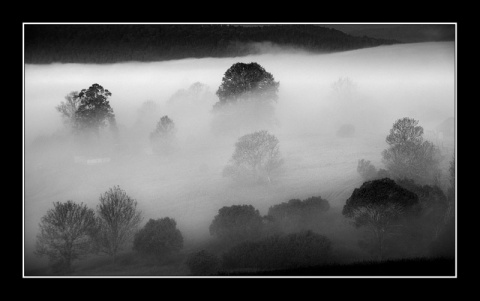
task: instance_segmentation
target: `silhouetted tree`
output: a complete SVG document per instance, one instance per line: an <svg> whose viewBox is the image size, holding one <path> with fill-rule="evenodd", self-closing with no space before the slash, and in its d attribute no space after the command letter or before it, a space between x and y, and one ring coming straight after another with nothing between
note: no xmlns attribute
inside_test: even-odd
<svg viewBox="0 0 480 301"><path fill-rule="evenodd" d="M210 234L227 243L238 242L257 238L261 235L263 223L262 218L258 210L257 210L251 205L235 205L228 207L226 206L219 209L218 213L214 218L209 228Z"/></svg>
<svg viewBox="0 0 480 301"><path fill-rule="evenodd" d="M377 180L366 182L359 188L355 189L343 208L342 214L347 217L353 219L355 227L369 227L375 238L377 247L378 258L382 261L384 250L384 243L386 238L394 233L398 233L402 218L415 210L415 205L418 204L418 196L414 193L400 186L390 179L385 178Z"/></svg>
<svg viewBox="0 0 480 301"><path fill-rule="evenodd" d="M277 94L279 83L275 81L273 76L257 63L253 62L248 64L242 63L236 63L229 68L225 73L220 86L216 93L220 100L216 105L217 107L222 106L228 103L235 103L241 101L248 101L252 100L259 101L276 101L278 98Z"/></svg>
<svg viewBox="0 0 480 301"><path fill-rule="evenodd" d="M168 217L156 220L150 219L142 229L135 234L133 244L133 249L141 254L149 256L157 260L176 252L180 251L183 247L183 237L179 229L177 229L175 220Z"/></svg>
<svg viewBox="0 0 480 301"><path fill-rule="evenodd" d="M46 215L42 217L40 225L40 232L37 236L36 251L36 255L41 256L47 255L52 263L59 268L59 272L67 273L72 271L72 262L93 251L93 239L97 229L94 211L82 203L78 204L68 200L66 203L55 202L53 209L48 210Z"/></svg>
<svg viewBox="0 0 480 301"><path fill-rule="evenodd" d="M137 211L137 202L128 196L119 186L115 186L100 196L100 203L97 207L97 213L100 230L97 237L97 241L101 251L111 256L115 263L117 254L121 251L133 236L142 219L141 212Z"/></svg>
<svg viewBox="0 0 480 301"><path fill-rule="evenodd" d="M220 259L214 254L204 250L193 253L188 257L186 263L192 275L199 276L206 276L216 274L219 270L221 265L220 263Z"/></svg>
<svg viewBox="0 0 480 301"><path fill-rule="evenodd" d="M395 179L401 179L405 178L412 179L417 183L422 184L433 184L439 171L440 152L434 144L428 141L423 139L423 128L417 124L419 122L411 118L406 117L395 122L386 140L390 147L382 152L383 161L390 175Z"/></svg>
<svg viewBox="0 0 480 301"><path fill-rule="evenodd" d="M231 165L227 166L224 170L223 176L242 177L252 177L256 179L261 179L264 177L270 181L271 172L280 167L283 162L279 149L279 142L276 137L264 130L241 136L235 144L235 150L230 161Z"/></svg>
<svg viewBox="0 0 480 301"><path fill-rule="evenodd" d="M94 132L98 135L100 129L106 126L106 121L110 122L111 126L115 124L115 116L113 110L110 106L108 99L112 94L112 93L98 84L94 84L87 89L82 89L78 96L80 103L76 112L76 120L75 124L78 130L90 130Z"/></svg>

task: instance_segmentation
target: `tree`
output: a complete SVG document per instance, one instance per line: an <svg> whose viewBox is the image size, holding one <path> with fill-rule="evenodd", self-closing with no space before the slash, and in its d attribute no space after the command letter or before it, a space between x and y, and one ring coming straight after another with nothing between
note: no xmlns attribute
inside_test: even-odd
<svg viewBox="0 0 480 301"><path fill-rule="evenodd" d="M220 209L209 227L210 234L225 242L229 243L242 241L259 238L262 231L263 222L259 212L251 205L234 205L229 207L225 206Z"/></svg>
<svg viewBox="0 0 480 301"><path fill-rule="evenodd" d="M40 225L40 232L37 236L36 251L36 255L41 256L47 255L51 262L61 269L60 272L68 272L72 271L72 262L93 251L93 238L97 229L94 211L82 203L78 204L70 200L65 203L54 202L54 208L47 211L46 215L42 217Z"/></svg>
<svg viewBox="0 0 480 301"><path fill-rule="evenodd" d="M232 164L224 169L224 176L242 177L247 176L256 178L258 180L265 178L269 181L271 173L283 164L279 149L279 142L276 137L264 130L241 136L235 145L235 150L230 161Z"/></svg>
<svg viewBox="0 0 480 301"><path fill-rule="evenodd" d="M418 202L418 196L414 193L398 185L392 179L384 178L363 183L361 187L355 189L343 208L342 214L345 216L354 220L354 225L358 228L367 226L374 236L377 249L378 258L382 260L383 256L385 239L395 233L398 233L401 226L402 217L409 215L409 213L414 213Z"/></svg>
<svg viewBox="0 0 480 301"><path fill-rule="evenodd" d="M328 201L323 199L319 196L317 197L311 197L302 201L298 199L292 199L286 202L269 207L267 218L277 225L286 232L292 232L300 230L305 230L311 228L317 224L321 219L322 214L330 209L330 205Z"/></svg>
<svg viewBox="0 0 480 301"><path fill-rule="evenodd" d="M57 106L56 105L56 110L61 114L64 124L71 129L75 129L76 119L76 114L80 104L81 100L79 96L79 91L73 91L68 94L65 98L66 101L62 102Z"/></svg>
<svg viewBox="0 0 480 301"><path fill-rule="evenodd" d="M248 64L242 63L234 63L225 73L222 82L216 93L219 98L219 102L215 105L219 107L229 103L235 103L241 101L248 101L253 99L261 101L276 101L278 98L277 94L279 83L275 81L273 76L257 63L253 62Z"/></svg>
<svg viewBox="0 0 480 301"><path fill-rule="evenodd" d="M437 186L423 185L418 185L412 180L404 179L402 180L397 180L396 183L406 189L414 193L418 196L419 204L419 210L418 215L413 216L406 225L406 238L407 242L402 243L412 251L417 249L423 252L427 250L429 244L436 240L444 228L446 224L445 216L448 211L448 202L447 197L443 191Z"/></svg>
<svg viewBox="0 0 480 301"><path fill-rule="evenodd" d="M183 247L183 237L179 229L177 229L175 220L168 217L157 219L158 220L150 219L144 227L139 231L135 235L133 243L133 249L143 255L149 256L158 260L165 256L180 251Z"/></svg>
<svg viewBox="0 0 480 301"><path fill-rule="evenodd" d="M169 151L176 131L174 121L166 115L159 120L154 131L150 135L150 139L153 149L157 152L164 152Z"/></svg>
<svg viewBox="0 0 480 301"><path fill-rule="evenodd" d="M366 160L362 159L358 161L357 170L357 171L361 176L364 181L369 181L375 179L377 176L377 171L374 165L368 160Z"/></svg>
<svg viewBox="0 0 480 301"><path fill-rule="evenodd" d="M383 161L390 175L395 179L399 179L406 178L411 179L420 184L433 184L439 172L440 152L434 144L428 141L423 139L423 128L417 125L419 121L406 117L396 121L385 141L391 146L382 152Z"/></svg>
<svg viewBox="0 0 480 301"><path fill-rule="evenodd" d="M111 256L115 263L117 254L121 251L133 236L138 226L142 219L141 212L137 211L137 202L128 196L119 186L115 186L100 196L100 203L97 207L97 211L99 227L99 232L97 238L98 244L101 251Z"/></svg>
<svg viewBox="0 0 480 301"><path fill-rule="evenodd" d="M113 125L115 124L115 116L113 110L110 106L108 98L113 94L98 84L94 84L87 89L82 89L78 95L80 102L76 114L76 126L78 130L83 130L92 131L99 135L99 130L106 126L106 121Z"/></svg>

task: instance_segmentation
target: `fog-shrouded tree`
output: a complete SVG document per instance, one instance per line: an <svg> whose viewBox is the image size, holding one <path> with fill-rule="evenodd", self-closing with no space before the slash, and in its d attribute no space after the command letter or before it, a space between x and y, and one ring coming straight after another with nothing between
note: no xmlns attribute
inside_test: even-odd
<svg viewBox="0 0 480 301"><path fill-rule="evenodd" d="M76 114L80 104L81 100L79 96L79 91L73 91L65 96L65 101L61 102L58 106L55 107L57 111L61 114L62 120L67 127L72 130L75 129L76 121Z"/></svg>
<svg viewBox="0 0 480 301"><path fill-rule="evenodd" d="M377 175L377 170L373 164L368 160L362 159L358 161L357 170L357 171L361 176L364 181L369 181L374 179Z"/></svg>
<svg viewBox="0 0 480 301"><path fill-rule="evenodd" d="M133 244L133 249L141 254L158 260L173 253L180 251L183 247L183 237L179 229L177 229L175 220L168 217L158 219L150 219L142 229L135 234Z"/></svg>
<svg viewBox="0 0 480 301"><path fill-rule="evenodd" d="M94 239L97 230L97 226L95 216L95 212L82 203L78 204L70 200L64 203L54 202L54 209L49 209L46 214L42 218L39 226L41 231L37 236L36 249L35 253L39 256L47 256L52 264L58 269L58 272L67 273L72 271L72 262L94 251Z"/></svg>
<svg viewBox="0 0 480 301"><path fill-rule="evenodd" d="M108 100L112 94L109 90L105 89L100 85L95 83L87 89L82 89L78 95L80 103L76 111L75 120L76 129L80 131L92 132L98 135L101 128L105 127L108 121L113 130L115 127L115 116Z"/></svg>
<svg viewBox="0 0 480 301"><path fill-rule="evenodd" d="M411 179L420 184L434 184L439 173L440 153L439 149L431 142L423 139L423 128L418 125L418 121L412 118L405 117L396 121L390 131L390 133L386 138L389 147L382 152L383 162L392 178L397 179L402 179L404 178Z"/></svg>
<svg viewBox="0 0 480 301"><path fill-rule="evenodd" d="M276 101L278 98L277 91L278 93L279 82L276 82L272 74L266 71L262 66L255 62L250 63L248 64L239 62L232 65L225 73L221 83L216 93L219 98L219 102L214 106L219 107L228 104L232 104L243 101Z"/></svg>
<svg viewBox="0 0 480 301"><path fill-rule="evenodd" d="M166 115L162 117L157 123L156 127L154 131L150 133L150 141L153 149L157 152L161 152L168 151L170 148L176 133L175 122Z"/></svg>
<svg viewBox="0 0 480 301"><path fill-rule="evenodd" d="M267 71L257 63L253 62L251 63L237 63L232 65L225 73L220 86L216 92L218 100L213 107L212 131L216 134L238 134L248 131L253 131L263 128L271 127L276 125L278 121L275 117L275 104L278 99L279 82L275 81L273 75Z"/></svg>
<svg viewBox="0 0 480 301"><path fill-rule="evenodd" d="M298 199L292 199L286 202L271 206L268 211L267 218L282 230L282 232L292 232L302 230L310 230L318 224L322 219L323 214L330 209L330 205L328 201L319 197L311 197L302 201Z"/></svg>
<svg viewBox="0 0 480 301"><path fill-rule="evenodd" d="M251 205L234 205L230 206L225 206L220 209L215 217L209 227L209 231L211 235L226 243L234 243L259 238L262 233L263 224L263 220L258 210L257 210Z"/></svg>
<svg viewBox="0 0 480 301"><path fill-rule="evenodd" d="M270 177L273 171L279 168L283 162L279 148L279 140L273 135L264 130L245 135L239 138L235 145L235 150L231 158L230 163L223 171L223 175L238 178L252 178L258 181L265 179L271 181Z"/></svg>
<svg viewBox="0 0 480 301"><path fill-rule="evenodd" d="M390 179L384 178L363 183L361 187L354 190L351 196L347 199L343 209L342 214L347 217L353 219L354 225L358 228L363 227L367 227L374 237L374 242L379 261L383 259L385 244L386 239L395 234L399 234L402 229L402 218L415 213L417 209L418 200L418 196L414 193L400 186Z"/></svg>
<svg viewBox="0 0 480 301"><path fill-rule="evenodd" d="M99 231L97 237L98 246L101 251L111 256L114 263L118 254L129 243L136 231L142 219L141 212L137 210L137 202L126 194L127 193L118 186L114 186L100 196L100 203L97 207L97 216L99 227Z"/></svg>
<svg viewBox="0 0 480 301"><path fill-rule="evenodd" d="M405 179L401 180L397 180L396 183L406 189L416 194L418 197L419 213L410 219L406 227L406 241L410 240L413 243L402 243L412 249L417 249L421 252L426 251L428 247L433 241L437 239L445 226L445 216L448 210L448 202L447 197L443 191L438 186L422 185L418 185L412 180Z"/></svg>

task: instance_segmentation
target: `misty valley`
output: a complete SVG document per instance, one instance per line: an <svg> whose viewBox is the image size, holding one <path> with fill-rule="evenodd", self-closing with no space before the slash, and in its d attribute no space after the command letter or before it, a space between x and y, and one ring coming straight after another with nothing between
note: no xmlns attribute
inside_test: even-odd
<svg viewBox="0 0 480 301"><path fill-rule="evenodd" d="M455 265L455 42L426 42L382 46L332 53L312 53L291 47L242 57L185 59L156 62L132 62L108 64L25 64L24 129L24 254L26 275L109 276L213 276L290 275L332 276L371 275L453 275Z"/></svg>

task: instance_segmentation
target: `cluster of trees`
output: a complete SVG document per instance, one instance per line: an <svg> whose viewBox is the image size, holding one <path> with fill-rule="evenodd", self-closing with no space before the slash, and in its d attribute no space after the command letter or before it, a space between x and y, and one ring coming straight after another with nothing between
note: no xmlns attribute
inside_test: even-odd
<svg viewBox="0 0 480 301"><path fill-rule="evenodd" d="M137 202L126 194L119 186L114 186L100 196L96 211L89 208L83 203L78 204L70 200L64 203L56 202L52 206L42 218L39 226L40 231L37 237L36 252L37 256L47 256L55 273L69 273L73 271L72 262L89 254L104 253L110 255L114 264L119 254L133 240L133 249L141 254L156 258L167 255L171 252L177 251L183 247L183 238L173 219L166 218L148 221L144 228L138 231L139 226L142 220L142 213L137 208Z"/></svg>
<svg viewBox="0 0 480 301"><path fill-rule="evenodd" d="M455 179L454 158L450 164L450 187L442 190L439 179L441 155L439 149L431 142L423 138L423 128L418 125L418 121L412 118L405 117L396 121L385 140L389 147L382 152L383 162L386 168L377 170L370 161L362 159L358 162L357 171L366 182L359 189L354 191L344 208L344 215L355 219L357 226L369 226L377 241L375 253L381 258L386 244L398 250L400 245L409 246L409 253L420 254L438 242L439 239L447 240L446 244L454 244L454 236L450 235L446 237L443 233L450 230L453 218L455 195ZM400 197L394 194L379 195L378 191L383 190L398 191L404 189L412 194ZM394 235L396 239L388 241L388 237ZM379 202L384 205L378 206L375 202Z"/></svg>
<svg viewBox="0 0 480 301"><path fill-rule="evenodd" d="M269 42L280 45L300 47L312 51L341 51L397 43L392 40L351 36L340 31L315 25L283 25L251 27L227 25L151 25L147 24L137 25L120 24L104 25L81 25L69 24L65 25L44 24L40 25L25 25L25 63L47 64L55 62L68 63L113 63L127 61L156 61L178 59L192 57L196 58L207 57L232 57L258 53L259 48L251 47L251 43Z"/></svg>
<svg viewBox="0 0 480 301"><path fill-rule="evenodd" d="M65 97L65 101L60 103L55 109L60 113L65 124L77 134L82 133L95 133L98 137L100 130L106 126L108 122L114 131L116 127L115 115L111 107L108 99L112 96L111 92L100 85L95 83L87 89L82 89L80 92L76 91L71 92Z"/></svg>

